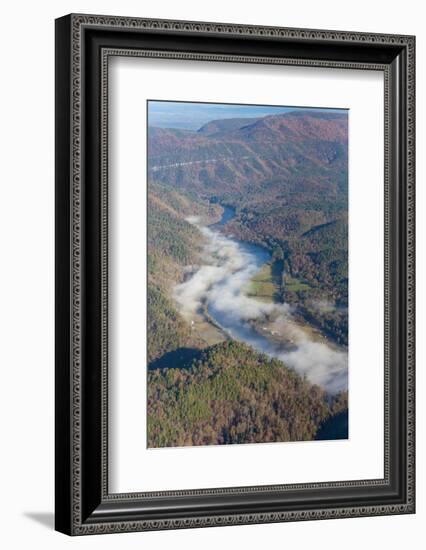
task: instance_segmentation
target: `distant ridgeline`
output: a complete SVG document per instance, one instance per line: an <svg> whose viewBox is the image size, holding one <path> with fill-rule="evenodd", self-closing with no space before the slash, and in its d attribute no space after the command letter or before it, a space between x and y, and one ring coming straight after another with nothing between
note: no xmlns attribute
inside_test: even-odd
<svg viewBox="0 0 426 550"><path fill-rule="evenodd" d="M312 439L323 434L333 417L346 424L338 437L347 429L347 394L331 398L276 360L271 360L242 344L227 342L209 348L200 336L195 336L176 308L171 289L184 279L186 265L197 264L202 244L201 234L185 217L198 215L208 224L219 220L221 211L220 203L236 207L236 216L221 229L241 240L262 245L272 252L278 277L283 272L279 299L296 306L296 312L341 347L347 345L348 321L347 307L348 277L347 255L348 251L347 185L348 139L346 114L300 111L254 119L230 119L210 122L197 131L150 128L148 138L149 203L148 208L148 442L150 446L188 445Z"/></svg>

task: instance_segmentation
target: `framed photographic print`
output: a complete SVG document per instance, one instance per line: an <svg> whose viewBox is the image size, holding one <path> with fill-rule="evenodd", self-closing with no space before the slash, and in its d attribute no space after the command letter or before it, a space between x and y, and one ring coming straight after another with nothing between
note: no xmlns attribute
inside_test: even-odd
<svg viewBox="0 0 426 550"><path fill-rule="evenodd" d="M414 513L414 480L414 37L72 14L56 20L56 529L70 535Z"/></svg>

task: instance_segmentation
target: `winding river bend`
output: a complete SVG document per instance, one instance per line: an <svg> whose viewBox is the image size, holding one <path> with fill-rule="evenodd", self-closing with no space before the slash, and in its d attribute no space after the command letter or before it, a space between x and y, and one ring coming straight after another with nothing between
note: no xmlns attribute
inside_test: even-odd
<svg viewBox="0 0 426 550"><path fill-rule="evenodd" d="M200 265L189 267L185 282L174 287L174 295L182 314L198 334L210 344L230 338L247 343L258 351L279 359L315 384L319 384L332 394L348 389L348 364L347 351L333 346L320 335L294 317L292 307L285 303L266 303L248 295L248 288L253 277L271 258L270 253L262 247L239 241L223 234L219 229L236 215L233 209L225 206L221 221L211 226L203 225L197 217L188 218L189 222L196 226L202 234L205 242Z"/></svg>

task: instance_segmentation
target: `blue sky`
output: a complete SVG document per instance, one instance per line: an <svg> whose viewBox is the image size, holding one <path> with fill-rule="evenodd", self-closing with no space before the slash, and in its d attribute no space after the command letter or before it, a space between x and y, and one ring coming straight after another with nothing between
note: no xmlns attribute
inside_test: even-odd
<svg viewBox="0 0 426 550"><path fill-rule="evenodd" d="M330 111L343 112L343 110L335 109L321 109L280 106L242 105L234 104L178 102L168 101L158 101L150 100L148 103L148 122L150 126L196 130L206 123L212 120L219 119L246 117L254 118L274 114L280 114L291 111L302 110L325 110Z"/></svg>

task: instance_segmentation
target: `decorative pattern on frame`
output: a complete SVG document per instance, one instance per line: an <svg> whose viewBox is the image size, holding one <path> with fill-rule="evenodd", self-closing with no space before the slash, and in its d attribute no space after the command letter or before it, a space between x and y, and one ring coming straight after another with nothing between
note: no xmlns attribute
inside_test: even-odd
<svg viewBox="0 0 426 550"><path fill-rule="evenodd" d="M72 386L72 532L78 535L240 524L368 516L412 512L414 508L414 257L414 170L415 166L414 125L415 94L414 89L414 41L413 37L299 29L293 29L223 24L83 15L72 15L72 189L71 193L72 209L72 332L71 336ZM407 503L401 505L354 507L285 512L219 515L186 519L131 521L82 525L81 504L81 349L82 335L81 328L82 304L81 288L82 272L81 253L82 183L81 162L82 154L81 131L82 112L81 99L81 68L82 28L97 26L126 29L171 30L232 36L275 37L300 39L305 38L339 43L396 44L406 46L408 55L407 64L408 115L407 168L407 312ZM102 52L102 226L101 230L102 250L102 417L103 449L102 490L104 499L138 499L148 496L248 493L260 489L256 487L152 493L108 494L107 448L108 384L107 322L108 300L107 214L108 174L107 136L108 104L107 100L108 56L115 55L217 61L232 61L246 63L264 63L357 69L382 70L385 76L385 168L388 165L390 132L389 123L389 69L384 65L308 60L164 52L108 49ZM389 415L388 400L385 399L385 476L383 480L354 481L262 487L269 490L290 490L314 487L342 487L387 484L389 471ZM385 169L385 229L391 225L388 191L390 173ZM389 282L385 280L385 328L389 325ZM386 367L389 363L389 345L385 346L385 393L389 393L389 380ZM385 233L385 272L389 265L389 235ZM385 341L389 344L389 334L385 329Z"/></svg>

